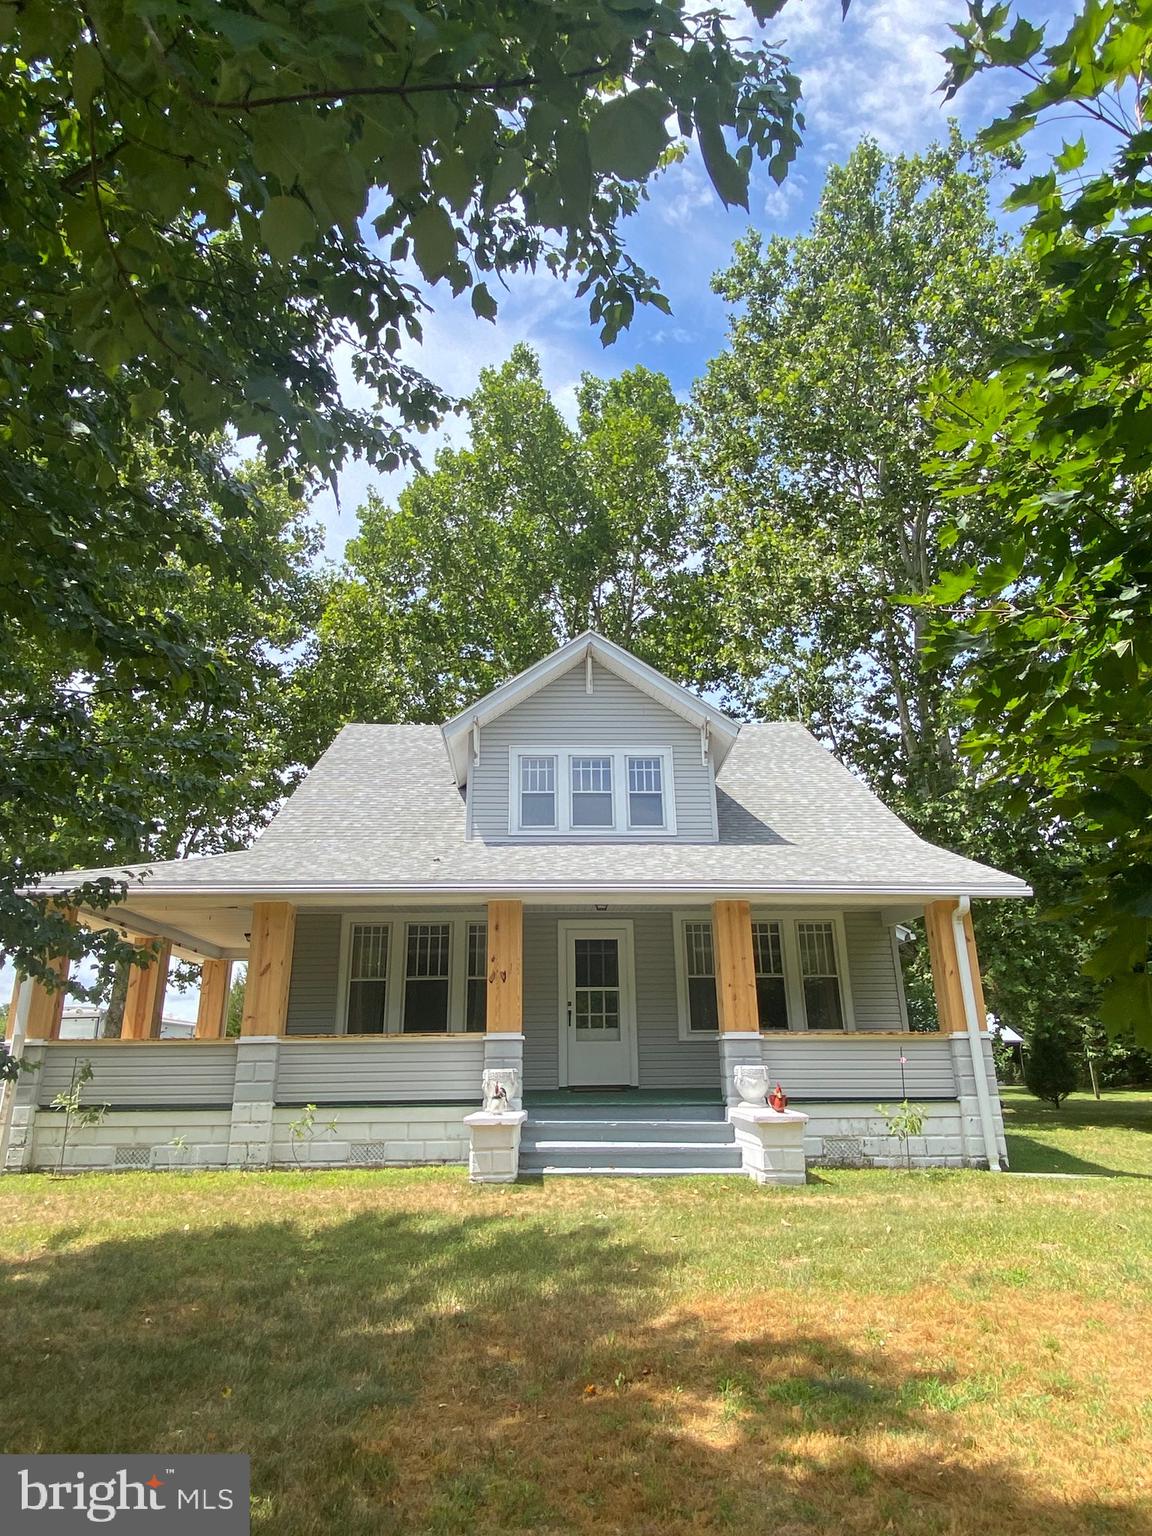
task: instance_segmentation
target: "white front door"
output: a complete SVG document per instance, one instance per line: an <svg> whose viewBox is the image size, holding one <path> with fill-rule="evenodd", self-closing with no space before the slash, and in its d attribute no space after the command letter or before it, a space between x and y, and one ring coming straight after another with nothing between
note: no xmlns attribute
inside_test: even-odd
<svg viewBox="0 0 1152 1536"><path fill-rule="evenodd" d="M575 1087L638 1085L632 931L631 922L580 922L560 923L561 1032L561 1084Z"/></svg>

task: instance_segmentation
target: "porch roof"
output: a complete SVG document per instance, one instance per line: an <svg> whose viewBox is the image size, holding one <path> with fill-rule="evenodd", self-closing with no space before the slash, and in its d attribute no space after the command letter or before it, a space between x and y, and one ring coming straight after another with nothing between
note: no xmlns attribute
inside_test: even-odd
<svg viewBox="0 0 1152 1536"><path fill-rule="evenodd" d="M128 883L127 906L140 913L178 898L258 899L455 897L522 896L528 900L627 898L642 901L729 896L769 899L926 900L950 896L1019 897L1031 894L1023 881L920 840L800 725L744 724L717 777L719 841L487 842L466 837L464 801L447 762L439 727L403 725L348 725L253 846L244 851L185 860L61 873L43 882L42 891L70 889L84 879L108 877Z"/></svg>

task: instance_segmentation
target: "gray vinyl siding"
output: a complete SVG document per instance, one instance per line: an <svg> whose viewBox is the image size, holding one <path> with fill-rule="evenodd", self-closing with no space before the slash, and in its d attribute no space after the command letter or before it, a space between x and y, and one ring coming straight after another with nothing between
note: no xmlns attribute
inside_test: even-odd
<svg viewBox="0 0 1152 1536"><path fill-rule="evenodd" d="M275 1094L279 1103L314 1103L461 1102L476 1105L480 1103L484 1048L483 1036L473 1040L409 1041L396 1037L381 1041L356 1037L337 1043L285 1042L279 1053Z"/></svg>
<svg viewBox="0 0 1152 1536"><path fill-rule="evenodd" d="M764 1060L774 1078L779 1078L790 1098L857 1099L872 1102L899 1102L902 1097L951 1098L957 1095L949 1036L915 1036L899 1039L838 1039L834 1034L818 1039L801 1032L764 1038ZM906 1062L901 1076L901 1055Z"/></svg>
<svg viewBox="0 0 1152 1536"><path fill-rule="evenodd" d="M559 966L557 916L550 913L541 914L527 910L524 916L524 991L523 995L524 1063L524 1086L529 1089L555 1089L558 1085L559 1023Z"/></svg>
<svg viewBox="0 0 1152 1536"><path fill-rule="evenodd" d="M339 912L300 912L297 918L291 972L286 1027L286 1035L333 1034L337 1032L336 1012L342 917Z"/></svg>
<svg viewBox="0 0 1152 1536"><path fill-rule="evenodd" d="M890 933L876 910L847 910L844 914L845 941L856 1030L899 1030L904 1027L901 1000L902 979L898 973Z"/></svg>
<svg viewBox="0 0 1152 1536"><path fill-rule="evenodd" d="M674 841L714 842L716 838L713 766L702 761L699 729L601 666L593 664L593 694L586 693L584 665L577 666L482 730L480 764L471 770L468 794L471 798L473 836L484 840L509 838L509 757L511 749L527 747L666 747L672 750L677 829Z"/></svg>
<svg viewBox="0 0 1152 1536"><path fill-rule="evenodd" d="M675 962L673 917L670 912L638 914L634 919L634 931L640 1088L697 1088L719 1095L721 1085L718 1044L715 1038L682 1041L678 1034L678 1001Z"/></svg>
<svg viewBox="0 0 1152 1536"><path fill-rule="evenodd" d="M81 1094L84 1104L123 1106L146 1105L231 1105L233 1101L237 1050L233 1042L117 1042L101 1046L89 1041L52 1043L45 1051L38 1075L38 1103L46 1107L57 1094L69 1091L76 1061L91 1061L94 1075Z"/></svg>

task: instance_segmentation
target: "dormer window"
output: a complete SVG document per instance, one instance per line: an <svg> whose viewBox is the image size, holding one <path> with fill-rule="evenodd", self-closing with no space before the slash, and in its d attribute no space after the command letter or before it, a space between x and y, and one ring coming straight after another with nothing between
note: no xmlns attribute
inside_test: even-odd
<svg viewBox="0 0 1152 1536"><path fill-rule="evenodd" d="M510 834L596 838L613 837L642 838L676 833L672 780L672 752L670 748L618 748L598 751L559 747L553 750L513 749L510 754Z"/></svg>
<svg viewBox="0 0 1152 1536"><path fill-rule="evenodd" d="M571 826L573 830L609 830L614 824L612 758L607 756L572 757L570 765L571 801Z"/></svg>
<svg viewBox="0 0 1152 1536"><path fill-rule="evenodd" d="M556 773L557 761L555 756L523 756L520 760L520 826L526 830L553 829L557 828Z"/></svg>

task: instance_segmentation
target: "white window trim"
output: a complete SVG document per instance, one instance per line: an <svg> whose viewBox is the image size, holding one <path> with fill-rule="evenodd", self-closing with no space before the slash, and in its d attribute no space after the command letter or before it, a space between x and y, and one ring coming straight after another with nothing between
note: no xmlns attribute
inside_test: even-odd
<svg viewBox="0 0 1152 1536"><path fill-rule="evenodd" d="M855 1024L843 913L800 909L766 909L752 908L751 921L772 921L780 923L790 1033L808 1031L796 927L797 921L823 921L832 923L845 1033L854 1032ZM703 908L678 910L674 915L674 952L678 1009L678 1036L681 1041L716 1040L720 1031L692 1030L690 1022L684 927L689 922L714 921L711 909ZM835 1034L834 1030L819 1030L812 1033ZM762 1031L769 1039L779 1031Z"/></svg>
<svg viewBox="0 0 1152 1536"><path fill-rule="evenodd" d="M446 913L429 909L381 909L358 911L342 914L336 1014L336 1034L347 1035L352 929L355 924L389 924L388 965L385 992L385 1035L403 1035L405 933L408 923L443 923L451 926L448 1023L462 1025L466 1018L468 967L468 924L488 921L485 909ZM474 1039L483 1038L480 1032L451 1027L445 1032L411 1032L405 1037L429 1039L461 1038ZM374 1038L366 1035L351 1038Z"/></svg>
<svg viewBox="0 0 1152 1536"><path fill-rule="evenodd" d="M509 747L508 782L508 834L519 838L592 841L617 840L661 840L676 836L676 804L672 748L668 746L636 745L608 746L581 744L520 745ZM573 827L571 823L571 782L570 765L572 757L599 757L612 759L613 823L611 828ZM523 827L520 821L520 762L525 757L553 757L556 761L557 824L548 828ZM664 810L664 825L660 827L634 827L630 824L627 782L627 760L632 757L659 758L661 763Z"/></svg>

